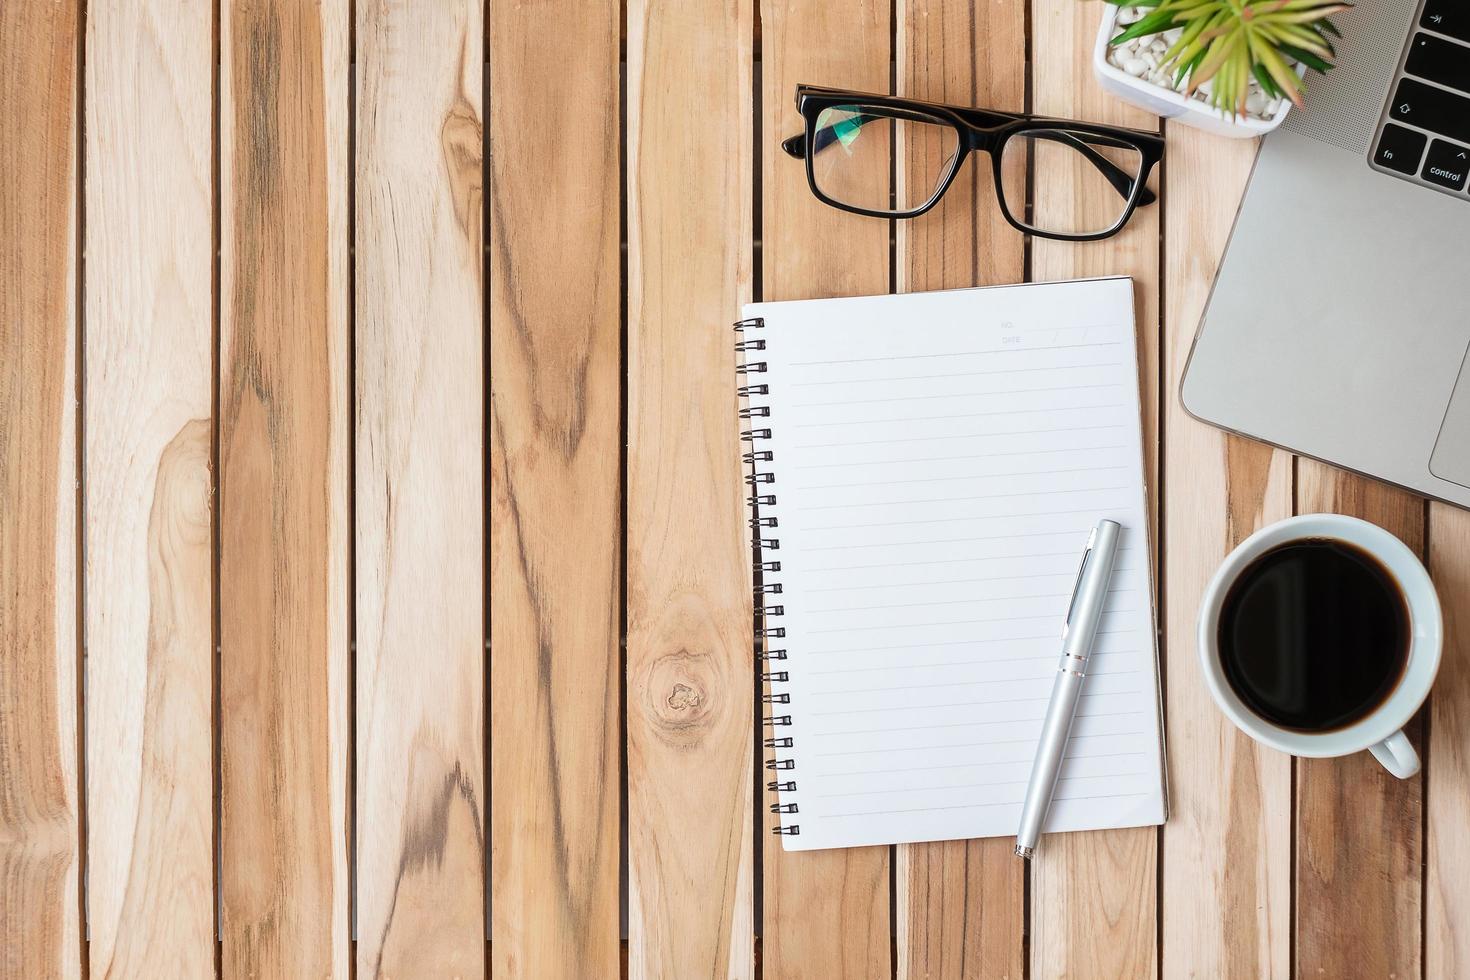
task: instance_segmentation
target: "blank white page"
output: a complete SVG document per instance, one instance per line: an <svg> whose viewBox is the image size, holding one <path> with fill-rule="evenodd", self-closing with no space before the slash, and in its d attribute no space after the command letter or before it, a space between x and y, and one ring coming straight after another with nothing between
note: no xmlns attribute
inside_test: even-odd
<svg viewBox="0 0 1470 980"><path fill-rule="evenodd" d="M780 798L798 809L780 819L800 832L782 839L788 850L1013 835L1060 652L1061 629L1090 529L1103 517L1124 526L1117 565L1047 828L1049 832L1161 824L1165 811L1157 664L1131 280L1111 279L928 293L749 305L744 314L765 321L742 336L765 339L765 349L744 355L767 368L743 379L769 389L748 399L771 438L752 445L773 455L753 468L773 478L756 489L777 499L758 513L777 522L759 533L779 543L761 554L781 567L765 579L783 588L762 602L782 607L765 625L785 631L769 645L786 651L788 682L771 687L791 700L766 711L791 720L767 733L793 743L772 753L792 766L771 774L797 787Z"/></svg>

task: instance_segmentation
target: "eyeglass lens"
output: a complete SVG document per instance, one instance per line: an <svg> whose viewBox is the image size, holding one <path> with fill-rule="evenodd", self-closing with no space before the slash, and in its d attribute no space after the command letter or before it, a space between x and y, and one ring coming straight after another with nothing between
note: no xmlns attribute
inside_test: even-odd
<svg viewBox="0 0 1470 980"><path fill-rule="evenodd" d="M1124 216L1142 165L1142 154L1137 148L1105 136L1064 129L1040 129L1013 134L1002 149L1001 169L1024 169L1030 176L1026 201L1016 202L1012 188L1006 188L1005 204L1013 217L1031 229L1058 235L1085 236L1112 231Z"/></svg>
<svg viewBox="0 0 1470 980"><path fill-rule="evenodd" d="M817 188L827 197L842 204L867 210L902 213L920 209L939 190L956 158L960 136L952 124L914 112L896 116L884 108L852 105L822 109L817 120L812 151L812 171Z"/></svg>

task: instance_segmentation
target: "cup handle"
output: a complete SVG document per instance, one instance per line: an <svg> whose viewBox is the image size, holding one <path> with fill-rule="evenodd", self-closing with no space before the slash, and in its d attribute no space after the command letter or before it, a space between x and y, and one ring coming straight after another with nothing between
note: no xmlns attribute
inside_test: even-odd
<svg viewBox="0 0 1470 980"><path fill-rule="evenodd" d="M1371 746L1369 750L1391 775L1401 779L1409 778L1420 772L1421 764L1418 754L1403 731L1398 731L1382 741Z"/></svg>

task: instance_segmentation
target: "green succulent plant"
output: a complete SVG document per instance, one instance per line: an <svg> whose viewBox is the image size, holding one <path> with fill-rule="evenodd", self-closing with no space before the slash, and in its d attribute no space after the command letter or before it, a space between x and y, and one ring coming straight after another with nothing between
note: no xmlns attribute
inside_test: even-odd
<svg viewBox="0 0 1470 980"><path fill-rule="evenodd" d="M1335 51L1330 38L1342 36L1329 18L1351 8L1352 4L1335 0L1107 0L1119 6L1150 8L1144 16L1113 39L1114 45L1176 29L1183 31L1160 58L1160 65L1173 73L1175 87L1190 95L1210 80L1209 102L1219 110L1237 116L1245 113L1250 79L1254 78L1268 95L1301 104L1305 85L1293 67L1299 63L1322 75L1332 68Z"/></svg>

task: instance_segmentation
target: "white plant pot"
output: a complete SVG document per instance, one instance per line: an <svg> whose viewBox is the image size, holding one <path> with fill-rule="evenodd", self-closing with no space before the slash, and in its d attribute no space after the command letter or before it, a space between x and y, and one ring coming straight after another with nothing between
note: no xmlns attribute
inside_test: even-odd
<svg viewBox="0 0 1470 980"><path fill-rule="evenodd" d="M1113 95L1159 116L1176 120L1186 125L1224 136L1236 138L1258 137L1280 127L1292 105L1291 101L1283 99L1277 112L1269 120L1246 116L1234 117L1194 98L1131 75L1110 63L1107 57L1111 41L1119 32L1117 24L1120 8L1107 2L1095 44L1093 63L1096 76L1103 89Z"/></svg>

